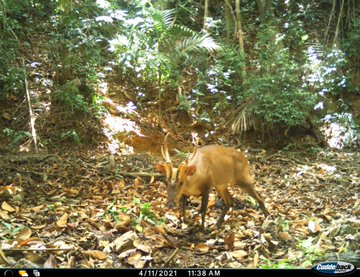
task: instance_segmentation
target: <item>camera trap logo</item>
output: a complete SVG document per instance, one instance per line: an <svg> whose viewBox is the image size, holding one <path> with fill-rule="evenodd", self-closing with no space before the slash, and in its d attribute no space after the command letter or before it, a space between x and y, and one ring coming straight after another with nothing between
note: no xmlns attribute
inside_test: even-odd
<svg viewBox="0 0 360 277"><path fill-rule="evenodd" d="M342 275L349 274L355 271L356 267L352 264L347 262L335 261L332 261L328 262L323 262L316 265L311 269L317 273L325 275Z"/></svg>

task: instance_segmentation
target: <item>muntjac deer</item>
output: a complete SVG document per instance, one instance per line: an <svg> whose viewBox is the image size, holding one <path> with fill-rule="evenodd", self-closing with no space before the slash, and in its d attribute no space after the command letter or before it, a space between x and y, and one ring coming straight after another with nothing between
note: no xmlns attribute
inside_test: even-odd
<svg viewBox="0 0 360 277"><path fill-rule="evenodd" d="M155 167L157 171L164 175L166 179L168 203L167 204L169 208L173 208L180 198L183 206L182 213L183 218L185 221L185 212L188 196L202 196L201 206L200 210L202 217L202 228L204 228L204 224L210 189L214 187L225 203L225 205L216 224L219 229L224 220L224 216L233 204L233 200L228 190L228 185L238 185L259 203L260 208L265 215L268 215L264 202L260 196L255 190L250 174L248 162L242 153L232 148L216 145L212 145L204 146L195 150L188 159L187 161L180 164L177 169L173 168L168 151L165 137L164 147L162 145L162 154L166 161L165 163L157 163Z"/></svg>

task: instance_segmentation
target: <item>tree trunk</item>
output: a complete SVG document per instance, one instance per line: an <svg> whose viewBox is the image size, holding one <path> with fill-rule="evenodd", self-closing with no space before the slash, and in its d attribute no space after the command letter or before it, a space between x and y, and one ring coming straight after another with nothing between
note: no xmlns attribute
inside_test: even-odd
<svg viewBox="0 0 360 277"><path fill-rule="evenodd" d="M204 11L204 19L203 28L204 30L208 29L206 27L206 21L208 17L208 11L209 13L208 7L209 3L208 1L210 0L205 0Z"/></svg>
<svg viewBox="0 0 360 277"><path fill-rule="evenodd" d="M338 38L340 30L340 26L341 18L343 13L344 3L346 1L342 0L341 2L341 6L340 11L338 17L338 19L335 32L333 44L339 45Z"/></svg>
<svg viewBox="0 0 360 277"><path fill-rule="evenodd" d="M229 0L225 0L224 3L225 16L226 32L226 42L230 42L231 38L232 23L231 8L231 3L230 5Z"/></svg>
<svg viewBox="0 0 360 277"><path fill-rule="evenodd" d="M325 31L325 45L328 41L328 35L330 28L332 20L333 16L334 17L336 5L336 0L333 0L333 2L332 9L330 14L328 23L327 27Z"/></svg>
<svg viewBox="0 0 360 277"><path fill-rule="evenodd" d="M236 6L235 7L236 15L237 37L239 41L239 45L240 53L245 61L245 56L244 41L243 36L242 23L240 11L240 0L236 0L235 3ZM241 73L243 80L244 82L246 78L246 72L245 63L243 63L243 65L241 69Z"/></svg>
<svg viewBox="0 0 360 277"><path fill-rule="evenodd" d="M256 0L256 1L258 8L260 17L260 21L263 23L265 23L270 22L273 17L273 12L271 8L271 0Z"/></svg>

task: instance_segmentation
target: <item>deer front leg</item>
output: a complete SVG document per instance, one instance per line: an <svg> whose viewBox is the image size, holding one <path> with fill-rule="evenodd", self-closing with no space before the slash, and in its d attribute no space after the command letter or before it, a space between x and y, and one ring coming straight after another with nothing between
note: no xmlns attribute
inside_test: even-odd
<svg viewBox="0 0 360 277"><path fill-rule="evenodd" d="M186 209L188 202L188 197L183 195L181 198L182 214L182 218L184 223L186 223L187 222L186 217Z"/></svg>

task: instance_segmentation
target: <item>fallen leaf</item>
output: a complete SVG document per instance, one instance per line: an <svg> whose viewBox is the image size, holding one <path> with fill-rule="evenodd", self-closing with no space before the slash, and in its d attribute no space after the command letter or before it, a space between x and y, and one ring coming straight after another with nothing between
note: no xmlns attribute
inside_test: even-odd
<svg viewBox="0 0 360 277"><path fill-rule="evenodd" d="M232 259L232 257L230 253L226 251L227 252L222 252L222 254L219 254L221 255L215 257L215 260L219 261L223 263Z"/></svg>
<svg viewBox="0 0 360 277"><path fill-rule="evenodd" d="M244 259L242 258L245 258L248 254L246 251L242 250L237 250L235 251L231 251L230 253L232 256L233 257L237 260L240 261Z"/></svg>
<svg viewBox="0 0 360 277"><path fill-rule="evenodd" d="M264 238L268 241L271 241L272 239L272 235L269 233L265 233L263 234Z"/></svg>
<svg viewBox="0 0 360 277"><path fill-rule="evenodd" d="M178 224L177 223L179 220L179 218L175 215L167 213L166 215L165 213L165 217L166 221L173 222L174 224Z"/></svg>
<svg viewBox="0 0 360 277"><path fill-rule="evenodd" d="M8 212L14 212L17 210L11 206L11 205L4 201L1 206L2 209Z"/></svg>
<svg viewBox="0 0 360 277"><path fill-rule="evenodd" d="M234 245L235 233L232 233L232 231L229 235L225 235L224 240L224 242L227 247L227 249L232 250L234 250Z"/></svg>
<svg viewBox="0 0 360 277"><path fill-rule="evenodd" d="M199 252L204 254L208 252L209 250L209 246L203 243L199 243L201 244L197 244L195 247L195 250Z"/></svg>
<svg viewBox="0 0 360 277"><path fill-rule="evenodd" d="M249 238L253 237L254 233L254 231L250 229L246 229L243 233L247 238Z"/></svg>
<svg viewBox="0 0 360 277"><path fill-rule="evenodd" d="M312 220L311 219L308 223L309 230L313 233L316 233L320 231L321 229L319 222L316 220L317 221Z"/></svg>
<svg viewBox="0 0 360 277"><path fill-rule="evenodd" d="M141 259L142 255L140 252L136 251L134 252L130 255L128 256L126 260L130 265L134 265Z"/></svg>
<svg viewBox="0 0 360 277"><path fill-rule="evenodd" d="M30 210L36 213L43 209L44 207L44 205L40 205L35 207L30 208Z"/></svg>
<svg viewBox="0 0 360 277"><path fill-rule="evenodd" d="M159 225L155 225L154 228L156 231L163 235L166 235L166 233L163 227Z"/></svg>
<svg viewBox="0 0 360 277"><path fill-rule="evenodd" d="M57 263L55 257L55 255L54 257L51 253L49 257L46 261L43 266L45 268L55 268L57 267Z"/></svg>
<svg viewBox="0 0 360 277"><path fill-rule="evenodd" d="M105 260L107 258L107 254L105 252L96 250L91 250L93 251L82 251L83 254L93 258L101 260Z"/></svg>
<svg viewBox="0 0 360 277"><path fill-rule="evenodd" d="M119 220L115 225L115 229L118 229L122 227L127 226L131 223L131 217L127 215L123 214L120 214L119 216Z"/></svg>
<svg viewBox="0 0 360 277"><path fill-rule="evenodd" d="M2 117L8 120L11 120L12 119L12 115L11 114L7 112L3 112L2 116L4 116Z"/></svg>
<svg viewBox="0 0 360 277"><path fill-rule="evenodd" d="M134 268L138 269L143 268L144 268L146 264L146 260L143 260L142 259L138 260L134 265Z"/></svg>
<svg viewBox="0 0 360 277"><path fill-rule="evenodd" d="M2 261L6 263L8 265L10 265L10 263L5 254L2 250L2 248L0 248L0 261Z"/></svg>
<svg viewBox="0 0 360 277"><path fill-rule="evenodd" d="M280 232L279 237L280 235L280 239L284 241L288 241L292 239L292 238L289 234L288 232Z"/></svg>
<svg viewBox="0 0 360 277"><path fill-rule="evenodd" d="M324 169L320 169L319 171L318 169L318 174L324 175L325 173L326 175L326 171Z"/></svg>
<svg viewBox="0 0 360 277"><path fill-rule="evenodd" d="M53 245L60 248L65 248L63 249L68 248L73 248L73 245L71 244L69 244L62 240L57 240Z"/></svg>
<svg viewBox="0 0 360 277"><path fill-rule="evenodd" d="M15 238L21 240L27 240L31 237L32 233L30 229L30 228L25 227L27 228L24 228L17 234Z"/></svg>
<svg viewBox="0 0 360 277"><path fill-rule="evenodd" d="M124 189L126 185L124 180L120 180L118 186L120 190Z"/></svg>
<svg viewBox="0 0 360 277"><path fill-rule="evenodd" d="M118 258L122 260L123 259L127 258L128 257L134 253L137 252L137 249L131 248L133 249L130 249L126 250L119 255L118 254Z"/></svg>
<svg viewBox="0 0 360 277"><path fill-rule="evenodd" d="M137 187L142 185L142 181L140 177L136 177L134 181L134 186Z"/></svg>
<svg viewBox="0 0 360 277"><path fill-rule="evenodd" d="M242 267L242 266L239 262L235 261L231 262L225 264L227 268L232 268L237 269Z"/></svg>
<svg viewBox="0 0 360 277"><path fill-rule="evenodd" d="M321 215L328 221L330 222L332 219L333 218L329 215L325 214Z"/></svg>
<svg viewBox="0 0 360 277"><path fill-rule="evenodd" d="M153 245L153 247L158 248L163 248L164 246L168 246L169 244L167 240L166 240L162 237L158 236L154 236L152 239ZM175 244L173 244L169 246L174 247L173 245Z"/></svg>
<svg viewBox="0 0 360 277"><path fill-rule="evenodd" d="M208 205L207 208L210 209L214 206L215 206L216 202L216 200L217 199L213 198L208 201Z"/></svg>
<svg viewBox="0 0 360 277"><path fill-rule="evenodd" d="M144 232L143 231L143 227L139 224L136 224L135 227L136 231L138 231L140 233Z"/></svg>
<svg viewBox="0 0 360 277"><path fill-rule="evenodd" d="M21 246L30 245L33 247L40 248L40 247L44 248L45 247L43 243L41 238L35 237L34 237L21 241L19 245Z"/></svg>
<svg viewBox="0 0 360 277"><path fill-rule="evenodd" d="M259 254L256 250L256 252L254 256L253 262L254 268L257 268L258 267L259 259Z"/></svg>
<svg viewBox="0 0 360 277"><path fill-rule="evenodd" d="M146 253L150 253L152 250L153 249L149 246L142 243L138 240L135 240L133 243L133 244L137 249L142 251Z"/></svg>
<svg viewBox="0 0 360 277"><path fill-rule="evenodd" d="M70 189L64 189L65 193L66 191L68 195L72 196L76 196L81 192L79 191L81 190L72 188Z"/></svg>
<svg viewBox="0 0 360 277"><path fill-rule="evenodd" d="M10 218L8 214L8 212L4 211L0 211L0 217L4 220L9 220Z"/></svg>
<svg viewBox="0 0 360 277"><path fill-rule="evenodd" d="M56 222L56 225L60 228L66 227L66 226L68 219L68 214L66 213L62 215L60 219Z"/></svg>
<svg viewBox="0 0 360 277"><path fill-rule="evenodd" d="M36 230L40 230L47 226L47 224L42 224L44 225L31 226L32 229Z"/></svg>
<svg viewBox="0 0 360 277"><path fill-rule="evenodd" d="M248 245L246 243L239 241L235 241L234 244L234 250L238 250L243 249L241 250L246 249L244 248Z"/></svg>
<svg viewBox="0 0 360 277"><path fill-rule="evenodd" d="M137 234L133 231L130 231L115 239L114 244L114 250L116 251L120 251L120 252L133 247L133 242L138 238Z"/></svg>
<svg viewBox="0 0 360 277"><path fill-rule="evenodd" d="M26 259L27 260L28 260L33 263L37 263L38 262L42 259L43 259L43 256L38 253L28 252L30 253L27 253L25 257Z"/></svg>

